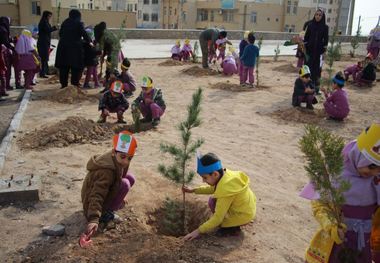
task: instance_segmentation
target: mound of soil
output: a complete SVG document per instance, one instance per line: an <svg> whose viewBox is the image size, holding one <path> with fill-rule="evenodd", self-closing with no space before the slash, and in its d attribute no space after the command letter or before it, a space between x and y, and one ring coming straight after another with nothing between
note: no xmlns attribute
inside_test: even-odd
<svg viewBox="0 0 380 263"><path fill-rule="evenodd" d="M93 141L100 141L110 139L114 132L112 129L111 124L107 123L107 124L100 125L91 120L88 120L81 117L68 117L67 119L50 126L44 127L24 135L19 142L20 147L27 149L35 149L42 150L49 147L63 147L72 144L76 144L87 143Z"/></svg>
<svg viewBox="0 0 380 263"><path fill-rule="evenodd" d="M186 202L186 227L183 226L183 210L182 201L166 199L161 207L156 210L149 216L149 220L147 223L155 228L158 234L177 237L182 236L195 229L200 225L207 220L210 215L209 209L204 203L196 202Z"/></svg>
<svg viewBox="0 0 380 263"><path fill-rule="evenodd" d="M207 69L202 68L198 66L193 66L189 68L187 68L182 70L183 73L194 76L206 76L217 75L220 74L216 71L209 68Z"/></svg>
<svg viewBox="0 0 380 263"><path fill-rule="evenodd" d="M170 59L167 60L158 64L160 66L175 66L184 65L185 63L186 62Z"/></svg>
<svg viewBox="0 0 380 263"><path fill-rule="evenodd" d="M54 102L65 103L70 104L88 100L93 101L93 100L97 100L96 96L92 95L88 95L86 92L79 88L74 86L69 86L65 88L55 91L50 94L47 95L46 98L47 99Z"/></svg>
<svg viewBox="0 0 380 263"><path fill-rule="evenodd" d="M301 123L314 124L318 124L319 122L327 117L324 110L323 109L319 109L309 110L304 108L300 108L298 107L296 108L292 108L280 110L278 110L269 114L272 117L281 120L285 121Z"/></svg>
<svg viewBox="0 0 380 263"><path fill-rule="evenodd" d="M298 69L291 64L284 64L273 68L273 70L285 73L297 73Z"/></svg>

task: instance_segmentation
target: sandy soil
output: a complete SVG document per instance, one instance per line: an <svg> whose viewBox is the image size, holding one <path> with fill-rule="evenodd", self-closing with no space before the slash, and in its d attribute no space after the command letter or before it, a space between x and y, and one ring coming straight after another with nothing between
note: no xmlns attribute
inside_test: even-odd
<svg viewBox="0 0 380 263"><path fill-rule="evenodd" d="M303 166L305 162L298 147L305 123L314 123L342 136L347 141L356 137L362 129L374 121L380 122L379 83L371 88L360 89L348 85L347 89L350 97L351 113L346 121L338 123L324 119L321 102L313 112L292 109L291 102L293 84L297 74L294 57L281 58L279 62L272 62L271 58L265 58L260 67L260 82L263 88L238 88L238 76L229 77L194 69L194 64L171 66L158 66L166 60L132 60L132 72L138 79L146 74L152 77L155 85L162 89L167 105L167 110L157 129L145 129L137 134L138 150L130 168L138 180L128 195L129 204L119 214L127 220L115 229L93 237L93 246L83 250L76 244L85 224L81 211L80 192L82 181L86 173L85 166L91 155L103 152L111 148L111 140L104 137L90 137L85 140L73 139L68 143L40 145L35 149L28 148L26 144L33 135L50 136L40 130L57 132L57 126L62 125L62 131L67 130L73 131L65 121L69 117L96 121L99 114L96 101L88 100L66 103L54 101L44 94L58 90L59 84L48 82L37 87L30 102L4 168L2 176L33 174L42 177L41 202L26 204L15 204L0 208L0 258L10 262L165 262L303 262L304 252L317 226L311 215L309 202L297 196L307 179ZM201 115L204 123L193 132L194 136L205 138L205 143L200 150L204 153L212 151L221 157L226 168L245 171L251 177L251 186L257 197L257 217L254 222L244 227L244 234L238 237L219 238L211 234L193 242L185 242L180 238L159 235L152 224L151 213L161 205L166 196L181 198L180 188L158 174L157 165L168 158L160 153L159 146L161 141L176 142L180 136L174 126L184 118L192 93L199 87L203 88L204 94ZM57 223L66 224L66 236L57 238L41 236L41 227ZM197 201L206 206L207 197L188 195L188 200ZM355 62L351 60L335 63L335 70L343 70L345 66ZM133 123L131 113L129 109L125 115L128 122ZM98 90L85 91L94 97ZM200 178L196 178L193 184L200 184ZM61 136L62 140L68 141L68 136Z"/></svg>

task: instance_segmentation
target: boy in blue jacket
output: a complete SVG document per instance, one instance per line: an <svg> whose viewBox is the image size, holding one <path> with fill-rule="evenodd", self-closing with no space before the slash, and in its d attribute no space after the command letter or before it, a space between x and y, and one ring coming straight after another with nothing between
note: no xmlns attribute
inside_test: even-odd
<svg viewBox="0 0 380 263"><path fill-rule="evenodd" d="M259 55L259 49L258 47L254 45L255 40L255 36L251 31L248 35L248 40L249 44L244 48L244 52L240 58L241 63L242 62L243 71L243 75L240 83L242 86L249 85L250 87L254 87L253 82L254 84L254 71L256 63L256 60ZM249 83L250 84L246 84L247 79L248 77Z"/></svg>

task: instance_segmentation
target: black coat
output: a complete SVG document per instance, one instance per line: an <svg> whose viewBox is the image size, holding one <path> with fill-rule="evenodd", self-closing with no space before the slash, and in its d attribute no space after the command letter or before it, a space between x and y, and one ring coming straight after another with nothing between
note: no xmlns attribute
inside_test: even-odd
<svg viewBox="0 0 380 263"><path fill-rule="evenodd" d="M59 32L59 36L60 38L57 49L55 65L57 68L64 67L70 67L78 69L84 69L84 55L82 37L86 43L90 43L91 41L85 30L82 22L78 19L73 19L69 17L63 23Z"/></svg>
<svg viewBox="0 0 380 263"><path fill-rule="evenodd" d="M319 56L325 52L328 45L328 42L329 38L328 33L329 29L327 25L323 24L319 25L314 21L309 21L308 24L305 35L304 39L306 51L309 56Z"/></svg>
<svg viewBox="0 0 380 263"><path fill-rule="evenodd" d="M102 55L101 54L101 52L98 48L94 47L93 47L87 43L83 43L84 53L84 64L86 67L89 66L95 66L99 64L99 61L98 56Z"/></svg>
<svg viewBox="0 0 380 263"><path fill-rule="evenodd" d="M38 36L37 45L39 56L40 56L42 60L48 60L49 54L49 50L51 42L51 34L52 32L57 30L58 29L54 26L52 27L47 19L41 19L38 26Z"/></svg>

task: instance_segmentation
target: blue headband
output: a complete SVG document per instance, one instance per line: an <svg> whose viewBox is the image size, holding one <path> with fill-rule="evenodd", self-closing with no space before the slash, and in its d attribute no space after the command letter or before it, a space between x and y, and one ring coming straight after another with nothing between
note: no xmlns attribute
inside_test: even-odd
<svg viewBox="0 0 380 263"><path fill-rule="evenodd" d="M336 84L343 86L344 86L345 81L344 80L340 80L335 77L332 79Z"/></svg>
<svg viewBox="0 0 380 263"><path fill-rule="evenodd" d="M197 173L201 175L204 174L209 174L215 171L222 169L222 166L221 161L219 161L210 165L206 166L203 166L200 160L200 158L197 158Z"/></svg>

